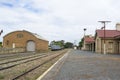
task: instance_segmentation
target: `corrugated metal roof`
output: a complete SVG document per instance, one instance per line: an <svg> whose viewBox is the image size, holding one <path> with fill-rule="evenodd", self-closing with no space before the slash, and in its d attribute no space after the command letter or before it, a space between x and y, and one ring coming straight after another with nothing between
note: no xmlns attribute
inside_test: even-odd
<svg viewBox="0 0 120 80"><path fill-rule="evenodd" d="M43 40L48 41L48 40L41 36L35 33L30 32L25 30L22 30L31 34L37 38Z"/></svg>
<svg viewBox="0 0 120 80"><path fill-rule="evenodd" d="M108 38L114 38L116 36L120 35L120 31L116 30L105 30L105 37ZM99 37L103 38L104 36L104 30L96 30L98 37Z"/></svg>
<svg viewBox="0 0 120 80"><path fill-rule="evenodd" d="M31 33L37 38L40 39L47 41L48 41L48 40L39 35L35 33Z"/></svg>
<svg viewBox="0 0 120 80"><path fill-rule="evenodd" d="M94 38L92 37L85 37L85 42L89 43L93 43L94 42Z"/></svg>
<svg viewBox="0 0 120 80"><path fill-rule="evenodd" d="M26 32L34 36L39 39L43 40L48 41L48 40L41 36L35 33L30 32L26 30L16 30L18 31L14 31L9 33L4 36L4 37L12 33L19 32Z"/></svg>

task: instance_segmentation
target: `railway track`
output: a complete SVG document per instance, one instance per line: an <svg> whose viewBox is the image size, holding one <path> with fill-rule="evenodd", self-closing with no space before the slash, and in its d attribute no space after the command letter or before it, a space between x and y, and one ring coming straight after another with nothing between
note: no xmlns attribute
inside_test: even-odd
<svg viewBox="0 0 120 80"><path fill-rule="evenodd" d="M28 56L36 55L36 53L15 53L17 54L13 53L15 54L0 54L0 61L2 61L8 59L18 58Z"/></svg>
<svg viewBox="0 0 120 80"><path fill-rule="evenodd" d="M30 56L19 58L14 59L10 60L12 59L9 60L0 62L0 65L7 64L13 62L15 62L27 59L36 57L42 55L45 55L43 54L37 54L35 55Z"/></svg>
<svg viewBox="0 0 120 80"><path fill-rule="evenodd" d="M0 71L14 67L18 65L32 61L42 58L47 56L49 55L40 55L36 57L33 57L29 58L31 59L27 58L16 60L10 61L2 63L1 62ZM14 62L16 63L13 63ZM10 65L9 66L9 64L10 64Z"/></svg>
<svg viewBox="0 0 120 80"><path fill-rule="evenodd" d="M0 61L1 65L0 66L1 71L0 69L0 80L17 80L15 79L14 78L27 71L29 72L26 74L25 75L27 76L22 75L24 76L19 77L18 80L35 80L37 78L53 64L59 59L61 55L58 57L54 59L52 58L60 54L65 53L69 50L61 50L59 51L52 51L48 53L43 53L46 55L37 56L37 54L34 54L34 57L30 56L28 57L30 58L26 58L29 56L25 57L27 56L20 58L21 57L13 59L7 59L6 57L6 60L2 60L5 62ZM44 63L44 62L48 60L48 62ZM30 71L32 69L34 70ZM16 60L18 61L13 61ZM37 68L34 67L36 67L37 65ZM32 68L36 68L34 69Z"/></svg>
<svg viewBox="0 0 120 80"><path fill-rule="evenodd" d="M30 57L25 57L14 60L7 61L5 62L1 62L0 65L0 71L8 69L14 67L18 65L32 61L45 57L50 55L54 55L52 54L37 54L39 55L28 56Z"/></svg>
<svg viewBox="0 0 120 80"><path fill-rule="evenodd" d="M12 79L12 80L16 80L19 79L19 78L24 76L38 68L47 63L51 61L59 56L63 54L63 52L59 54L52 57L48 59L36 66L20 74Z"/></svg>

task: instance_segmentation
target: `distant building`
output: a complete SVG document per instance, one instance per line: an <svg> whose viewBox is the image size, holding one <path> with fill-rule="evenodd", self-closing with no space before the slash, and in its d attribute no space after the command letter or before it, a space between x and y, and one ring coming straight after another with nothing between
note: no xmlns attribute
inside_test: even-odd
<svg viewBox="0 0 120 80"><path fill-rule="evenodd" d="M49 42L45 39L39 35L34 33L32 33L24 30L22 31L16 31L9 33L3 37L3 47L6 48L24 48L26 52L27 51L44 51L48 50L48 44Z"/></svg>
<svg viewBox="0 0 120 80"><path fill-rule="evenodd" d="M95 45L96 43L95 51L98 53L104 53L104 41L105 39L106 48L105 52L108 53L116 53L120 54L120 24L118 24L120 23L116 24L116 30L105 30L105 37L104 34L104 30L96 30L95 37Z"/></svg>
<svg viewBox="0 0 120 80"><path fill-rule="evenodd" d="M76 50L77 48L77 46L75 44L73 48Z"/></svg>
<svg viewBox="0 0 120 80"><path fill-rule="evenodd" d="M83 42L83 46L82 50L93 51L95 51L95 44L94 37L90 35L88 35L84 37Z"/></svg>

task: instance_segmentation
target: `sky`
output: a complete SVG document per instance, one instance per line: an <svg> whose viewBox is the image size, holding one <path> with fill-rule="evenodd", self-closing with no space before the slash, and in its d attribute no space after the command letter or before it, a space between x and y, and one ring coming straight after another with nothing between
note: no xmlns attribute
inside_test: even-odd
<svg viewBox="0 0 120 80"><path fill-rule="evenodd" d="M42 36L48 40L48 41L57 40L64 40L67 42L72 42L77 44L80 41L84 34L84 30L82 29L86 28L87 29L85 34L87 35L91 35L90 34L94 36L96 28L97 29L100 29L104 25L98 22L99 21L111 21L110 23L106 24L106 28L109 29L115 29L115 25L120 22L120 16L119 18L120 12L120 0L0 0L0 30L3 29L3 32L1 36L0 37L0 41L4 40L3 39L3 36L13 31L21 30L25 30L29 31L33 33L36 33Z"/></svg>

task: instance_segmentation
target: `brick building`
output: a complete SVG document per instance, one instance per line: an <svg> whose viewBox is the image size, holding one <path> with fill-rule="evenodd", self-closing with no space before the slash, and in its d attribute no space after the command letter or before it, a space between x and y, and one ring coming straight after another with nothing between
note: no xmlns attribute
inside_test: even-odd
<svg viewBox="0 0 120 80"><path fill-rule="evenodd" d="M21 31L16 31L9 33L3 37L3 47L6 48L24 48L25 51L44 51L48 50L48 44L49 42L45 39L37 34L33 33L23 30Z"/></svg>

